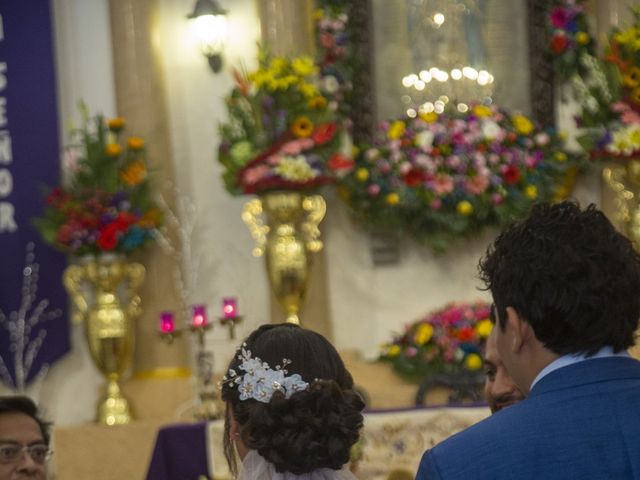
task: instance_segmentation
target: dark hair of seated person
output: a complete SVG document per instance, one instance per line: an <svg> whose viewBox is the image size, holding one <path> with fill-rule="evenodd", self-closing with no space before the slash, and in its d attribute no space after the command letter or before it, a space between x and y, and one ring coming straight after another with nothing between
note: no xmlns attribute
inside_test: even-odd
<svg viewBox="0 0 640 480"><path fill-rule="evenodd" d="M593 354L603 347L612 346L616 352L632 346L640 315L640 256L629 239L616 230L607 217L592 204L582 210L576 202L565 201L554 205L544 204L535 205L527 218L510 226L500 234L479 264L480 277L492 294L496 308L498 327L504 331L507 317L506 308L510 306L531 325L536 337L550 350L560 355L575 353Z"/></svg>
<svg viewBox="0 0 640 480"><path fill-rule="evenodd" d="M50 433L51 423L44 420L40 417L39 409L32 399L28 397L19 395L13 396L0 396L0 415L12 413L21 413L30 417L38 424L44 441L47 446L50 442Z"/></svg>
<svg viewBox="0 0 640 480"><path fill-rule="evenodd" d="M233 447L229 435L229 416L231 411L240 426L241 440L250 449L255 450L275 467L276 471L303 474L322 468L339 469L349 461L351 447L357 442L363 422L363 400L354 388L354 381L336 350L322 335L292 324L268 324L260 327L248 336L244 343L254 358L258 357L272 368L282 364L283 358L292 361L286 367L287 375L299 374L309 385L309 389L295 393L288 398L276 390L268 404L252 399L241 400L237 387L228 382L222 384L222 399L227 403L227 412L224 441L225 453L231 471L235 476L237 469ZM237 371L240 361L236 353L228 368Z"/></svg>

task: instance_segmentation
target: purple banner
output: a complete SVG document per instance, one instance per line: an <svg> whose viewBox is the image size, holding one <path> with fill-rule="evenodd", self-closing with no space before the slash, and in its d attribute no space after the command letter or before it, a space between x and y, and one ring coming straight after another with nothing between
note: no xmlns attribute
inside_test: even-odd
<svg viewBox="0 0 640 480"><path fill-rule="evenodd" d="M17 390L22 389L42 371L69 350L69 333L66 294L60 280L66 263L64 256L41 242L39 234L32 224L32 218L41 215L44 201L43 186L59 184L59 151L52 18L49 0L0 1L0 259L0 380Z"/></svg>

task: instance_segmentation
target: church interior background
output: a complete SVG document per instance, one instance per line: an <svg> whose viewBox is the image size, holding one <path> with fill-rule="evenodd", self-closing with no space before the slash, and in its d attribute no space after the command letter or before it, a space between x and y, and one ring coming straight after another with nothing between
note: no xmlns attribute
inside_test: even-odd
<svg viewBox="0 0 640 480"><path fill-rule="evenodd" d="M54 424L53 478L144 478L158 430L166 425L194 422L200 385L196 377L204 351L217 380L240 340L262 323L284 321L285 315L271 290L264 259L251 255L256 245L242 217L251 195L230 196L221 178L224 168L218 160L219 124L228 121L226 99L235 84L232 68L252 70L258 67L258 43L266 43L276 55L313 54L316 50L314 27L318 6L309 0L219 0L227 23L220 71L214 72L199 48L188 16L194 9L194 0L55 0L39 2L50 15L58 144L67 145L69 126L81 124L80 100L93 113L126 118L127 131L144 138L152 183L176 217L166 213L164 234L174 251L155 243L129 258L145 266L147 276L139 290L142 312L134 322L135 344L131 362L120 384L131 403L135 419L121 426L95 424L96 407L106 383L92 360L82 321L71 321L75 307L64 294L61 274L55 286L39 285L39 296L53 295L65 305L63 317L40 327L64 325L68 332L68 352L60 351L40 377L29 379L22 390L37 400ZM327 204L326 216L319 226L324 247L313 255L308 291L300 312L301 324L325 334L342 354L374 411L414 408L417 385L394 372L390 364L377 362L381 349L410 324L453 302L491 302L477 277L477 262L499 230L494 225L452 242L440 253L400 231L382 233L353 221L339 190L330 185L320 188ZM355 129L388 119L419 114L410 105L427 105L425 113L439 112L438 104L447 95L469 108L476 101L491 101L535 119L543 100L535 96L529 57L533 32L530 20L532 2L497 0L360 0L352 2L324 1L323 6L349 5L349 19L369 33L360 55L370 55L367 82L353 81ZM613 221L620 222L618 199L602 178L604 162L583 170L572 186L570 197L601 206ZM638 2L594 0L584 3L594 37L601 37L613 27L633 20L628 7ZM567 134L569 151L579 151L573 118L579 108L563 84L551 89L557 129ZM446 414L434 409L425 423L443 433L489 414L485 406ZM7 315L17 307L22 273L3 279L1 310ZM200 339L186 328L193 320L181 308L203 304L212 328ZM388 461L399 471L414 472L417 464L402 464L402 454L379 454L377 473L361 478L389 478ZM0 57L10 102L5 105L9 119L29 98L11 98L13 57ZM0 5L4 34L0 43L11 41L11 19L21 23L29 12L6 4ZM185 331L170 342L161 336L159 322L163 312L175 312L175 326ZM2 252L23 265L25 243L35 231L26 220L17 227L23 235L18 247ZM473 86L453 87L456 67L475 66ZM229 317L223 308L231 303L239 319L234 338L220 320ZM400 441L426 447L420 432L407 428ZM219 422L206 430L210 449L220 449ZM48 163L61 167L63 178L68 165L60 152L49 152ZM210 477L220 470L218 451L208 459ZM36 242L35 261L51 246ZM0 388L2 395L17 389L5 380ZM47 332L40 348L44 351L56 332ZM30 158L19 158L14 150L13 163L29 164ZM77 259L60 256L55 262L79 263ZM370 423L384 429L386 420L372 419ZM13 190L21 189L16 175ZM351 151L346 139L341 149Z"/></svg>

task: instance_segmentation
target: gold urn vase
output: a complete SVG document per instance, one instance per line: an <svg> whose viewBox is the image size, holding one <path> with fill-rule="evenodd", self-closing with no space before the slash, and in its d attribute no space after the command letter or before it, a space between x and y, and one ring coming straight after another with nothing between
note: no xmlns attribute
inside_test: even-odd
<svg viewBox="0 0 640 480"><path fill-rule="evenodd" d="M121 256L106 254L96 257L85 258L80 264L70 266L64 271L63 281L77 309L75 320L83 321L87 341L92 360L107 381L106 392L99 400L97 407L97 422L107 425L128 424L132 418L130 404L121 392L119 380L131 361L135 340L133 321L141 313L140 297L135 293L144 280L145 270L141 264L127 261Z"/></svg>
<svg viewBox="0 0 640 480"><path fill-rule="evenodd" d="M320 195L308 195L295 191L278 191L265 193L245 204L242 219L247 225L256 243L253 254L260 257L264 254L269 282L274 295L286 313L286 322L300 323L299 314L307 290L309 271L312 261L312 253L320 251L323 247L318 226L326 214L326 203Z"/></svg>
<svg viewBox="0 0 640 480"><path fill-rule="evenodd" d="M640 159L636 158L625 159L622 165L611 166L603 169L603 176L607 184L613 191L615 195L614 199L616 212L615 217L622 231L634 244L637 250L640 250Z"/></svg>

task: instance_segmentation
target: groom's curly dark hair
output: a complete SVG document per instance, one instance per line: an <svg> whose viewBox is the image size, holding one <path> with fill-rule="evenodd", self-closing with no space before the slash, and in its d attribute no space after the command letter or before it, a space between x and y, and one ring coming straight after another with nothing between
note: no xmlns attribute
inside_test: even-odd
<svg viewBox="0 0 640 480"><path fill-rule="evenodd" d="M298 374L310 384L307 390L295 393L288 399L277 390L267 404L254 399L240 400L237 386L224 382L222 389L222 398L227 404L225 455L233 474L237 471L229 435L229 423L231 414L240 425L242 442L250 449L255 450L275 467L276 471L297 474L308 473L321 468L340 469L349 461L351 448L357 442L363 423L362 411L365 405L360 395L354 388L353 380L336 350L321 334L290 324L273 324L260 327L245 340L246 349L251 351L253 357L258 357L272 368L282 364L284 357L292 362L286 366L289 375ZM228 368L238 372L241 361L236 353Z"/></svg>
<svg viewBox="0 0 640 480"><path fill-rule="evenodd" d="M499 327L504 330L507 316L506 309L509 305L531 325L537 338L549 349L558 354L579 353L593 354L605 346L612 346L616 352L632 346L640 315L640 258L631 241L615 229L607 217L592 204L582 211L577 203L566 201L554 205L542 204L534 206L528 217L504 230L490 247L479 265L480 276L493 296Z"/></svg>

